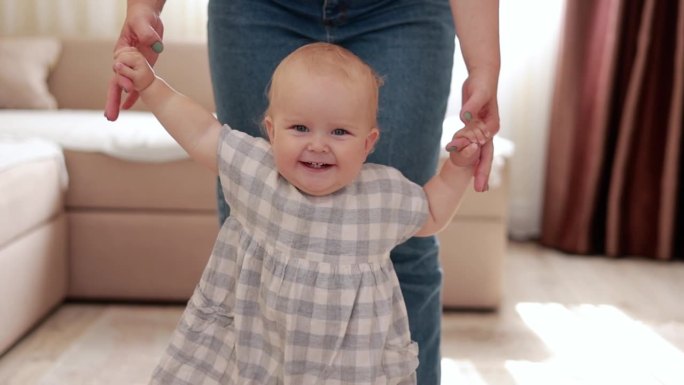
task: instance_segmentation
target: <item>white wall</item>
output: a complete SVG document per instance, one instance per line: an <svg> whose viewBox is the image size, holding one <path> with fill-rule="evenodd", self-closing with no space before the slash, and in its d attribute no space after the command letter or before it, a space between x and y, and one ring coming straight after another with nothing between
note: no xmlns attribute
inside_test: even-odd
<svg viewBox="0 0 684 385"><path fill-rule="evenodd" d="M541 209L542 208L547 136L558 47L565 4L565 0L500 0L500 27L502 63L499 87L499 102L501 122L500 136L512 141L515 146L515 153L510 163L511 171L509 214L509 233L513 238L522 239L536 238L540 233ZM452 84L452 90L447 116L459 117L461 99L460 90L467 73L457 46ZM457 128L453 125L444 129L452 133Z"/></svg>

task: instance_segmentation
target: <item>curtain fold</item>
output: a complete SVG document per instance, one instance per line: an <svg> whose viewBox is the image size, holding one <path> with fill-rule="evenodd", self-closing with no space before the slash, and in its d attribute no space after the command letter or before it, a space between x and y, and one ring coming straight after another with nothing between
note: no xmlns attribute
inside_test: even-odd
<svg viewBox="0 0 684 385"><path fill-rule="evenodd" d="M596 210L597 195L601 188L599 181L601 170L605 133L602 129L606 124L610 99L609 91L613 86L611 74L614 70L617 24L620 2L615 0L607 0L599 2L577 2L571 1L566 3L564 35L561 45L550 125L541 240L543 244L556 247L562 250L579 253L592 253L597 251L591 236L599 226L593 214ZM601 35L602 39L594 38Z"/></svg>
<svg viewBox="0 0 684 385"><path fill-rule="evenodd" d="M680 258L677 234L683 231L677 213L681 213L682 178L682 126L684 54L684 0L672 1L645 0L641 1L604 0L599 2L567 2L563 44L559 61L549 137L547 167L541 243L565 251L582 254L605 254L611 256L635 255L664 259Z"/></svg>

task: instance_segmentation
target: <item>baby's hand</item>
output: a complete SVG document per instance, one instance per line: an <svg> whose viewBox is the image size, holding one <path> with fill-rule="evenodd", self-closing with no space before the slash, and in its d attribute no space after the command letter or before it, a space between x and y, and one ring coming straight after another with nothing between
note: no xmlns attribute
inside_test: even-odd
<svg viewBox="0 0 684 385"><path fill-rule="evenodd" d="M114 71L117 75L117 81L120 87L127 92L136 91L141 92L151 84L156 77L152 68L144 57L136 48L130 47L125 47L116 51L114 55L114 63L113 67Z"/></svg>
<svg viewBox="0 0 684 385"><path fill-rule="evenodd" d="M463 167L475 166L480 156L481 145L485 143L487 139L483 132L479 128L465 127L455 133L451 142L445 147L450 154L450 160L454 165Z"/></svg>

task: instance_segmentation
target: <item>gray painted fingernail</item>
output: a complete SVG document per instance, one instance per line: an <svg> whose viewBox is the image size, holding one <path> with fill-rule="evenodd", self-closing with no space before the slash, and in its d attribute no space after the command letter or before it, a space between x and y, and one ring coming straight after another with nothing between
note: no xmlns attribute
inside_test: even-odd
<svg viewBox="0 0 684 385"><path fill-rule="evenodd" d="M157 53L161 53L163 51L164 47L162 42L160 41L156 41L151 47L153 51Z"/></svg>

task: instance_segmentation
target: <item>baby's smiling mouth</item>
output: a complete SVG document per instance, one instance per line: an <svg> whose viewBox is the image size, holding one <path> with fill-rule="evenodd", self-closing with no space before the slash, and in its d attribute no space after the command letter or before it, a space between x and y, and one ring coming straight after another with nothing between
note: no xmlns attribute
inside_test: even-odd
<svg viewBox="0 0 684 385"><path fill-rule="evenodd" d="M307 167L315 169L323 169L331 167L331 165L326 163L320 162L300 162Z"/></svg>

